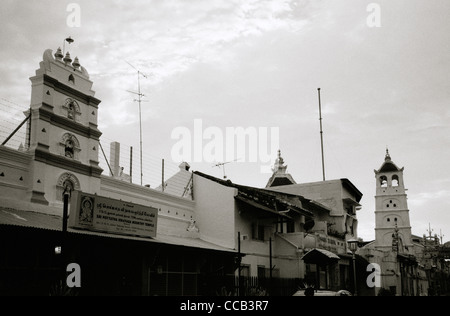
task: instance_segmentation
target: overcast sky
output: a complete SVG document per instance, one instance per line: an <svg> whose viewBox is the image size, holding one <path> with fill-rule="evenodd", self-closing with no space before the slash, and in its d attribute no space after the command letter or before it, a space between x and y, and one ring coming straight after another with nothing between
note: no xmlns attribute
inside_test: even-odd
<svg viewBox="0 0 450 316"><path fill-rule="evenodd" d="M177 170L170 153L177 141L171 138L173 130L182 127L194 132L194 120L202 119L203 129L210 127L225 131L227 127L261 128L279 128L279 144L289 172L298 183L322 180L317 87L321 89L326 171L326 179L349 178L364 195L359 216L359 235L366 240L374 239L375 171L382 165L387 145L395 164L403 166L413 234L425 234L430 222L435 234L442 230L445 240L450 240L450 59L450 0L398 0L380 1L346 0L305 1L301 0L116 0L110 1L2 0L0 6L0 98L3 104L29 107L31 87L29 77L33 76L46 49L56 50L69 35L76 41L66 48L89 72L97 96L100 100L99 125L104 146L113 140L121 142L124 147L139 148L139 113L135 97L126 90L137 91L137 74L128 62L148 76L141 79L141 88L147 102L142 103L143 143L145 162L155 164L144 171L145 182L158 186L160 160L164 158L170 171ZM235 183L264 188L270 175L261 172L262 161L250 162L248 157L236 157L242 160L226 165L226 175ZM224 172L208 161L191 164L194 169L220 178ZM376 11L367 10L370 3L379 4L381 27L370 27L367 23ZM78 19L76 7L81 9Z"/></svg>

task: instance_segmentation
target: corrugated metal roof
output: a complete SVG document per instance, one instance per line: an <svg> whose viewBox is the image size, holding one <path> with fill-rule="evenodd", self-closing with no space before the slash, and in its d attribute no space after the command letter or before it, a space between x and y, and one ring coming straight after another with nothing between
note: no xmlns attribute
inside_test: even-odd
<svg viewBox="0 0 450 316"><path fill-rule="evenodd" d="M17 210L8 208L4 208L0 207L0 224L6 225L19 226L52 230L62 231L62 217L46 214L29 211Z"/></svg>
<svg viewBox="0 0 450 316"><path fill-rule="evenodd" d="M46 214L29 211L18 210L0 207L0 226L15 226L56 231L62 231L62 217L60 216ZM72 234L89 235L110 238L115 238L122 239L155 243L159 243L212 250L231 252L237 252L236 250L227 248L196 238L188 238L184 237L159 234L153 239L134 236L111 234L101 232L84 230L73 229L69 228L68 232Z"/></svg>
<svg viewBox="0 0 450 316"><path fill-rule="evenodd" d="M339 256L332 252L327 250L318 248L314 248L308 252L304 255L303 255L301 259L308 263L328 262L331 261L338 260L342 259Z"/></svg>

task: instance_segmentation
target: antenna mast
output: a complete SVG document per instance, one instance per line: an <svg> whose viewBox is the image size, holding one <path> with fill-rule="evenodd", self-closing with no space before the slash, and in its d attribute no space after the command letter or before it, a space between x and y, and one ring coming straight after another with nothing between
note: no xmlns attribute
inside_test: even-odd
<svg viewBox="0 0 450 316"><path fill-rule="evenodd" d="M133 101L137 101L139 105L139 112L140 132L140 181L141 187L143 184L143 171L142 144L142 116L141 107L142 99L145 95L141 93L141 89L140 78L141 76L147 79L147 75L144 74L139 70L127 61L126 61L128 65L129 65L134 69L137 71L138 79L138 92L136 93L137 92L127 91L129 92L138 95L138 99Z"/></svg>
<svg viewBox="0 0 450 316"><path fill-rule="evenodd" d="M323 181L325 181L325 170L324 153L323 134L322 121L321 101L321 93L320 95L321 88L318 88L319 106L319 114L320 128L321 146L322 163Z"/></svg>
<svg viewBox="0 0 450 316"><path fill-rule="evenodd" d="M227 178L225 170L225 165L228 164L235 162L241 159L234 159L236 160L226 162L218 163L212 167L220 167L218 168L222 167L224 176L223 177L224 179L228 179Z"/></svg>

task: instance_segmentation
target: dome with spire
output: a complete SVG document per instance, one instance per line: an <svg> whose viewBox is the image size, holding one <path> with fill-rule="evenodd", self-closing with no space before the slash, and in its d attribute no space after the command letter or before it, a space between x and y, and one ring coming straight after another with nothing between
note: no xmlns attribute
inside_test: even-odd
<svg viewBox="0 0 450 316"><path fill-rule="evenodd" d="M287 165L284 165L284 160L281 155L281 150L279 150L277 159L275 161L274 167L272 168L273 174L269 180L266 186L266 188L278 186L296 184L295 180L293 178L290 174L286 172L287 168Z"/></svg>
<svg viewBox="0 0 450 316"><path fill-rule="evenodd" d="M386 149L385 160L385 161L378 171L377 169L375 172L376 174L381 173L392 172L403 171L404 168L399 168L392 160L389 151L389 149Z"/></svg>

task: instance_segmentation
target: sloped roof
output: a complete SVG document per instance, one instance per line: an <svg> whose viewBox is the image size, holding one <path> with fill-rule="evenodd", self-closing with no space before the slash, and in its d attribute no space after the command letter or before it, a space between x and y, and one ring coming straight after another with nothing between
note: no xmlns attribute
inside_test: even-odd
<svg viewBox="0 0 450 316"><path fill-rule="evenodd" d="M165 185L164 192L168 194L174 195L180 197L192 199L191 192L190 188L192 183L192 172L189 171L189 165L186 163L184 163L179 166L180 170L175 174L167 180L165 181ZM156 188L156 190L163 190L161 185Z"/></svg>
<svg viewBox="0 0 450 316"><path fill-rule="evenodd" d="M294 184L297 182L295 182L290 174L282 174L284 175L277 174L273 174L269 180L268 183L266 187L274 187L288 185Z"/></svg>
<svg viewBox="0 0 450 316"><path fill-rule="evenodd" d="M386 153L385 160L381 167L377 170L375 170L376 175L377 174L379 173L392 172L402 171L405 169L403 168L399 168L391 159L391 157L389 153L389 150L386 150Z"/></svg>
<svg viewBox="0 0 450 316"><path fill-rule="evenodd" d="M215 182L227 187L232 187L238 189L238 199L244 199L253 201L253 202L276 211L280 215L285 214L278 211L290 210L295 211L309 217L313 217L314 215L313 211L329 212L331 210L323 205L315 201L312 201L300 195L291 194L282 192L278 192L266 189L262 189L258 188L235 184L229 180L222 180L209 175L204 174L200 172L193 172L197 175ZM282 209L277 209L276 205L284 207Z"/></svg>
<svg viewBox="0 0 450 316"><path fill-rule="evenodd" d="M308 252L304 255L303 255L301 259L306 263L329 263L338 260L340 260L340 257L332 252L327 250L316 248L314 248Z"/></svg>

